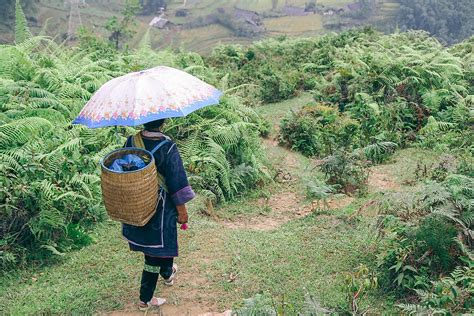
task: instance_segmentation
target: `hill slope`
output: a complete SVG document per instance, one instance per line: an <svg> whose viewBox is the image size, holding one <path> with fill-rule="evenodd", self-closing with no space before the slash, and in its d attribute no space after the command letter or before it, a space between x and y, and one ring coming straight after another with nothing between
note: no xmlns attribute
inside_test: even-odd
<svg viewBox="0 0 474 316"><path fill-rule="evenodd" d="M347 22L343 15L352 13L351 7L357 0L319 0L316 12L304 12L306 0L229 0L169 0L165 16L171 23L163 29L152 28L151 37L153 47L158 48L168 47L183 48L205 53L210 51L217 43L249 43L255 40L269 36L286 35L292 36L320 34L330 30L337 30L342 26L355 26L363 21ZM22 1L30 27L35 35L43 30L45 34L61 39L65 38L68 30L70 6L61 0L39 0L35 1ZM107 19L115 15L119 15L125 0L112 1L108 0L86 1L80 5L80 16L73 15L72 23L76 30L81 24L100 36L108 37L108 32L104 26ZM14 25L14 0L4 0L3 22L0 26L0 42L12 42ZM148 12L137 17L137 31L130 43L132 47L138 42L149 27L149 23L159 12ZM255 17L261 25L253 32L251 23ZM186 16L180 16L183 11ZM378 3L377 8L383 6Z"/></svg>

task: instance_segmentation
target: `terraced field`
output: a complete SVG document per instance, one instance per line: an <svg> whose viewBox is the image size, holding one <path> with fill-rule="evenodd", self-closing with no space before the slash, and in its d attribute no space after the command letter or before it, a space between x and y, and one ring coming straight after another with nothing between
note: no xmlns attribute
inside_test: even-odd
<svg viewBox="0 0 474 316"><path fill-rule="evenodd" d="M236 37L229 29L219 25L209 25L188 29L183 29L179 27L168 30L151 29L151 36L153 47L162 49L166 47L181 48L196 51L204 54L209 53L216 44L224 44L228 43L247 44L259 38ZM235 7L263 13L272 11L273 0L170 0L167 10L168 18L178 26L215 12L219 8L231 9ZM261 36L276 36L280 35L301 36L308 36L320 34L325 32L322 15L316 14L305 16L288 16L264 18L263 23L268 32ZM46 34L62 38L67 31L69 8L62 0L39 0L37 15L37 26L32 25L33 33L38 34L47 22ZM124 0L99 0L95 1L88 1L81 8L82 24L96 34L106 37L110 34L104 27L105 22L109 17L120 14ZM372 23L382 25L384 20L394 15L398 5L395 0L381 0L377 13L372 19ZM137 21L137 31L129 41L131 47L137 45L149 27L150 16L138 16ZM317 4L337 7L345 7L357 0L318 0ZM278 0L276 9L281 9L286 5L303 7L308 0ZM175 17L176 10L184 7L190 11L187 17ZM7 41L13 40L11 34L2 37Z"/></svg>
<svg viewBox="0 0 474 316"><path fill-rule="evenodd" d="M161 47L186 48L184 49L195 51L202 53L210 53L213 47L219 44L249 44L253 39L242 37L235 37L230 30L220 25L213 25L183 30L171 30L167 31L153 30L152 33L155 34L153 40L154 46Z"/></svg>
<svg viewBox="0 0 474 316"><path fill-rule="evenodd" d="M301 16L296 19L292 16L288 16L276 18L265 19L264 23L269 33L273 35L275 34L300 35L312 35L319 32L323 31L322 16L318 14L313 15Z"/></svg>
<svg viewBox="0 0 474 316"><path fill-rule="evenodd" d="M212 46L219 44L233 43L236 44L247 44L254 40L242 37L236 37L227 29L221 26L211 25L192 29L173 31L153 30L154 35L158 40L155 41L155 46L160 47L167 47L170 43L174 47L181 47L203 53L207 53L212 50ZM169 15L171 20L178 24L184 23L200 16L205 16L214 12L219 8L231 8L235 7L260 12L268 12L272 10L272 0L188 0L185 7L190 11L189 16L185 18L175 18L174 14L176 10L183 7L183 1L176 0L171 2L168 8ZM269 36L285 35L296 36L307 36L319 34L324 32L323 19L322 15L316 14L305 16L288 16L269 18L264 18L264 24ZM344 7L356 0L319 0L319 4L337 7ZM307 0L279 0L276 9L280 9L286 5L302 7L306 4Z"/></svg>
<svg viewBox="0 0 474 316"><path fill-rule="evenodd" d="M203 15L208 14L220 7L226 8L235 7L241 8L254 11L261 12L272 10L272 0L188 0L185 7L192 10L192 15ZM355 2L355 0L320 0L316 3L323 5L339 7L342 7ZM279 0L277 4L277 9L280 9L286 5L301 7L304 7L308 0ZM183 0L174 0L168 5L168 9L174 10L183 7Z"/></svg>

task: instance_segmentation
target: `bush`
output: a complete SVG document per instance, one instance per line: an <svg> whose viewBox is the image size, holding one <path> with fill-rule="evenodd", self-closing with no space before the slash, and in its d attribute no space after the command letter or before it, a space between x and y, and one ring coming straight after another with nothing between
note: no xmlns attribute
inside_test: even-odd
<svg viewBox="0 0 474 316"><path fill-rule="evenodd" d="M468 83L473 78L469 60L470 52L465 42L451 49L444 48L424 33L414 32L384 36L367 29L361 31L350 31L334 36L322 37L312 45L302 46L308 49L306 57L298 55L299 60L289 57L283 62L278 54L278 62L289 64L296 63L300 73L300 87L313 90L315 99L318 103L329 104L339 109L340 115L355 121L358 126L357 141L354 142L354 148L370 146L379 152L375 158L369 153L367 157L377 164L387 159L395 144L403 147L417 141L423 146L443 151L449 150L466 153L471 150L472 136L469 108L472 104L472 89ZM290 145L299 144L294 148L308 155L322 155L311 129L316 130L315 123L310 122L310 118L295 117L290 127L295 131L293 139L288 139L288 133L284 136Z"/></svg>
<svg viewBox="0 0 474 316"><path fill-rule="evenodd" d="M322 172L325 174L328 184L335 186L341 192L348 194L356 193L363 194L367 192L369 174L366 163L353 154L343 151L337 151L336 153L324 159L320 167Z"/></svg>
<svg viewBox="0 0 474 316"><path fill-rule="evenodd" d="M442 183L427 183L415 191L404 193L393 193L386 196L380 203L381 216L380 233L383 242L382 251L379 255L379 265L382 278L381 284L387 289L392 290L399 294L412 294L430 290L432 280L437 280L440 275L451 273L457 269L464 269L466 262L468 267L472 265L472 258L469 249L473 243L472 226L474 215L471 203L474 193L472 179L458 175L449 175Z"/></svg>
<svg viewBox="0 0 474 316"><path fill-rule="evenodd" d="M419 300L418 304L399 304L398 307L402 309L405 313L414 314L441 314L445 315L454 314L463 314L472 312L474 308L474 290L472 285L474 284L474 263L472 260L467 267L459 267L454 270L449 277L444 277L437 281L432 282L428 289L416 291Z"/></svg>
<svg viewBox="0 0 474 316"><path fill-rule="evenodd" d="M296 91L298 83L298 79L294 72L290 72L285 75L268 67L268 68L261 70L260 75L259 73L262 100L265 102L270 103L288 99L294 95Z"/></svg>
<svg viewBox="0 0 474 316"><path fill-rule="evenodd" d="M320 156L329 155L339 148L343 148L350 149L357 146L358 138L359 126L356 121L352 120L345 115L340 113L334 106L328 105L318 104L305 106L302 110L297 113L292 112L282 120L279 137L281 143L289 145L291 148L301 152L307 156Z"/></svg>

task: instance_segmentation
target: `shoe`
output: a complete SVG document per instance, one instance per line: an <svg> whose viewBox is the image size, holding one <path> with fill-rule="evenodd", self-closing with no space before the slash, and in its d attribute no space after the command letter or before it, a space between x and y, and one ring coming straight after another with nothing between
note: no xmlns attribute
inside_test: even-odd
<svg viewBox="0 0 474 316"><path fill-rule="evenodd" d="M141 302L139 304L139 310L142 311L146 311L151 307L158 307L166 303L166 299L162 298L154 297L147 303Z"/></svg>
<svg viewBox="0 0 474 316"><path fill-rule="evenodd" d="M171 276L167 279L164 280L165 285L170 286L172 286L174 284L174 280L178 271L178 266L175 264L173 264L173 268L172 266L173 271Z"/></svg>

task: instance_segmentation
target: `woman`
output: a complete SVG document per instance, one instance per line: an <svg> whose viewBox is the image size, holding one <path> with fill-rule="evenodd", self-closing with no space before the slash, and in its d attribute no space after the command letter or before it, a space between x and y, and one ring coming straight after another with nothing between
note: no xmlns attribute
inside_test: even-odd
<svg viewBox="0 0 474 316"><path fill-rule="evenodd" d="M129 243L130 250L144 252L145 262L141 282L139 310L145 310L152 306L159 306L165 303L165 299L153 296L159 275L162 276L166 285L172 286L178 269L177 265L173 263L173 259L178 256L177 222L181 224L187 223L188 216L185 204L194 198L195 194L189 184L181 158L175 143L159 131L165 120L157 120L145 124L145 129L136 135L128 138L125 147L142 147L153 153L157 169L160 186L160 197L156 213L145 226L141 227L123 224L122 232L124 237Z"/></svg>

